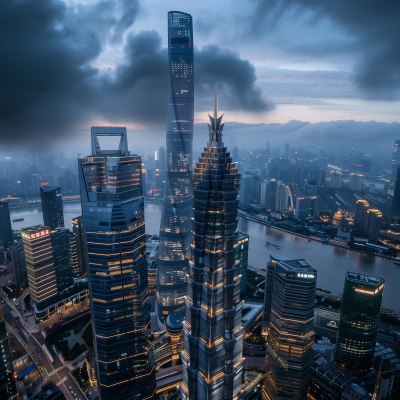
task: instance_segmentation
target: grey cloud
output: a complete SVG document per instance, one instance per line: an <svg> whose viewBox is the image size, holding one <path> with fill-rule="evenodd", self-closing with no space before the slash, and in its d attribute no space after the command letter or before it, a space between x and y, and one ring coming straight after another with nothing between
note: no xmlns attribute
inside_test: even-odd
<svg viewBox="0 0 400 400"><path fill-rule="evenodd" d="M106 45L120 41L141 11L137 1L118 0L106 0L86 5L81 4L69 6L59 0L21 1L3 0L0 4L0 51L5 56L0 64L0 83L1 91L0 130L3 141L23 144L48 142L71 136L78 128L96 121L124 124L138 124L147 127L165 127L168 90L168 72L167 49L162 47L162 39L157 31L147 31L128 34L124 45L125 61L113 70L100 71L90 65L97 59ZM202 109L203 96L212 97L214 81L219 80L221 97L226 108L251 112L266 112L273 106L261 97L261 90L257 88L254 67L236 53L215 46L195 50L195 75L198 109ZM206 109L211 108L208 102Z"/></svg>
<svg viewBox="0 0 400 400"><path fill-rule="evenodd" d="M209 45L204 47L199 51L195 53L195 72L196 92L199 97L206 97L213 93L213 89L216 81L218 82L219 93L222 93L222 105L227 110L238 110L256 113L268 112L274 108L273 103L263 98L261 89L255 85L257 79L254 66L248 60L244 60L240 58L239 54L230 50L221 48L215 45ZM205 107L210 108L210 104L204 105Z"/></svg>
<svg viewBox="0 0 400 400"><path fill-rule="evenodd" d="M260 29L269 29L279 23L291 21L297 22L303 20L307 24L314 23L314 27L322 21L326 24L332 23L341 27L349 40L349 47L359 58L353 72L353 78L358 87L363 90L365 97L391 100L400 98L400 53L398 49L399 32L398 27L400 15L400 3L396 1L388 1L383 4L370 0L359 2L342 0L332 1L306 0L255 0L256 6L254 13L249 23L249 27L255 34L262 34ZM299 35L305 44L314 42L316 36L310 34L309 26L302 29L309 29L306 37L300 28L296 29L296 35ZM324 50L309 46L319 51L336 53L338 48L327 42ZM343 44L347 41L338 41ZM296 36L291 37L296 41Z"/></svg>

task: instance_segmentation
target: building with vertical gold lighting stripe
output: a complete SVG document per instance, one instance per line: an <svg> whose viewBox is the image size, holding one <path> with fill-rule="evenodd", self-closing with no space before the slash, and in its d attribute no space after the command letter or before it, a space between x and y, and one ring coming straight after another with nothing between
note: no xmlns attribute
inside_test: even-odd
<svg viewBox="0 0 400 400"><path fill-rule="evenodd" d="M317 272L305 259L293 260L280 260L276 259L274 265L274 273L270 306L271 307L266 348L266 371L264 377L263 400L284 400L291 399L302 400L307 398L307 391L313 359L314 332L313 328L316 284L317 278Z"/></svg>
<svg viewBox="0 0 400 400"><path fill-rule="evenodd" d="M190 251L187 295L185 301L185 320L183 324L184 340L184 350L182 354L182 365L183 381L181 393L184 400L207 400L232 399L240 392L243 379L244 360L242 356L243 334L244 330L241 324L243 304L240 300L240 290L241 276L237 273L240 262L237 257L238 235L237 224L239 176L230 155L222 141L222 117L217 117L217 92L215 95L214 116L210 118L208 143L197 164L193 178L194 201L192 227L192 241Z"/></svg>

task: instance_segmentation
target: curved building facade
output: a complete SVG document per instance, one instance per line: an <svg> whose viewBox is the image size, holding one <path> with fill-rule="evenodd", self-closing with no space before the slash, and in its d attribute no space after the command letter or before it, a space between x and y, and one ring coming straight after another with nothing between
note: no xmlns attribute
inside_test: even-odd
<svg viewBox="0 0 400 400"><path fill-rule="evenodd" d="M339 328L337 335L335 362L341 367L348 370L368 370L372 366L378 330L383 292L385 281L383 278L347 271L344 285L341 308Z"/></svg>
<svg viewBox="0 0 400 400"><path fill-rule="evenodd" d="M79 172L82 208L85 236L92 320L97 368L99 395L102 400L155 399L155 369L153 353L148 340L147 331L150 321L150 305L148 301L148 282L146 252L144 206L141 161L141 156L131 155L128 150L126 138L126 128L106 127L92 127L92 156L79 158ZM97 138L98 135L107 136L121 136L120 149L113 151L101 151Z"/></svg>
<svg viewBox="0 0 400 400"><path fill-rule="evenodd" d="M171 312L184 312L184 297L186 293L186 276L188 269L188 263L187 254L190 243L192 208L192 152L194 108L193 61L193 38L192 17L188 14L172 11L168 13L169 88L167 134L166 132L166 173L160 229L159 257L157 279L157 292L158 314L159 321L163 323Z"/></svg>
<svg viewBox="0 0 400 400"><path fill-rule="evenodd" d="M241 277L237 272L240 262L237 258L238 235L237 224L239 176L229 153L222 142L222 116L218 118L215 104L214 118L210 117L210 132L209 141L201 156L194 172L193 183L194 200L192 230L192 241L190 249L188 284L187 295L185 301L185 319L183 323L184 341L184 350L181 354L183 381L181 388L181 393L184 400L192 399L225 400L233 399L241 389L243 374L244 361L242 357L243 331L241 324L243 304L240 300L240 289Z"/></svg>

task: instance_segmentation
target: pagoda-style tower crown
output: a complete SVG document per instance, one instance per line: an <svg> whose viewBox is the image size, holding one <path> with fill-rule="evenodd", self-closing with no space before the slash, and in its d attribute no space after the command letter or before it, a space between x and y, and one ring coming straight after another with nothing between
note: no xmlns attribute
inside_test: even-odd
<svg viewBox="0 0 400 400"><path fill-rule="evenodd" d="M208 124L209 132L209 138L208 147L218 147L223 146L222 137L222 132L224 124L220 123L222 122L223 114L218 118L218 103L217 82L215 85L214 112L213 118L209 114L210 124Z"/></svg>

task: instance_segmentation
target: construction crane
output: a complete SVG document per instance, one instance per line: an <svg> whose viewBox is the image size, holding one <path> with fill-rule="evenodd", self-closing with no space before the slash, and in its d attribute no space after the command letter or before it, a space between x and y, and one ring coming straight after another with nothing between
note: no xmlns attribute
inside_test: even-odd
<svg viewBox="0 0 400 400"><path fill-rule="evenodd" d="M373 396L373 399L378 399L379 385L381 377L381 371L382 363L384 358L382 355L381 359L379 369L377 372ZM400 368L394 368L396 369L386 370L388 371L383 371L384 374L400 370Z"/></svg>

